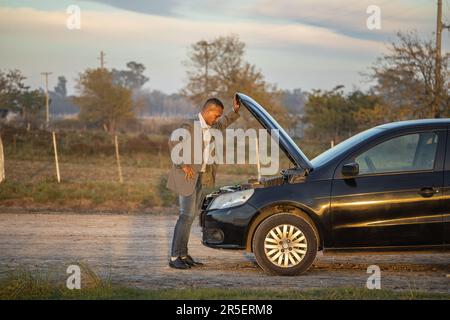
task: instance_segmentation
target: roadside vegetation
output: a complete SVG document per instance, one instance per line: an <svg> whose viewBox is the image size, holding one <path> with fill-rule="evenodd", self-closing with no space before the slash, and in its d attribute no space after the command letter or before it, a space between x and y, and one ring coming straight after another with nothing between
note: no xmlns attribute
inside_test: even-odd
<svg viewBox="0 0 450 320"><path fill-rule="evenodd" d="M171 300L185 299L204 300L250 299L273 300L286 300L290 299L301 300L372 300L376 299L391 300L443 299L450 300L450 293L435 293L416 291L369 290L361 288L338 288L291 290L226 289L206 288L160 289L142 289L115 284L109 279L103 279L96 275L87 265L82 265L82 282L81 289L68 290L64 280L55 280L48 274L40 272L32 272L25 269L17 268L10 272L4 272L0 279L0 300L21 300L42 299L60 300L81 299L85 300L96 299L106 300L113 299L148 299Z"/></svg>
<svg viewBox="0 0 450 320"><path fill-rule="evenodd" d="M1 130L5 156L5 166L6 180L0 184L0 207L27 207L63 209L122 210L128 211L146 212L155 207L171 207L177 204L176 195L166 188L167 175L171 164L167 143L166 127L171 127L170 122L165 122L157 133L123 133L118 135L123 183L119 183L117 162L115 156L115 147L109 133L96 130L79 131L73 130L59 130L56 135L57 139L59 166L62 181L57 183L51 132L37 129L28 130L5 125ZM227 185L246 182L251 177L255 177L257 173L255 165L223 165L219 170L217 185ZM288 160L282 156L281 168L290 166ZM148 131L158 130L154 128Z"/></svg>
<svg viewBox="0 0 450 320"><path fill-rule="evenodd" d="M31 90L25 83L25 76L18 70L0 70L0 105L18 116L8 125L0 120L0 134L5 150L5 181L0 184L0 207L21 206L35 206L69 208L136 210L153 207L170 207L176 204L176 197L165 188L165 181L170 164L167 140L170 133L180 125L180 119L195 115L206 98L213 96L221 98L230 107L234 92L240 91L252 97L262 105L287 129L307 156L312 158L332 146L365 129L385 122L431 117L449 117L450 111L448 52L442 60L442 87L434 86L436 67L434 58L436 50L431 39L421 39L413 30L398 33L383 55L367 68L364 76L370 85L368 90L346 88L338 84L331 90L318 89L305 92L300 89L284 90L267 81L259 68L247 60L245 55L246 45L235 35L222 36L212 39L198 41L189 46L184 64L186 68L187 83L179 93L169 95L143 87L150 79L144 75L146 69L143 64L133 61L128 62L124 70L101 68L87 69L81 72L76 80L76 94L68 97L65 76L59 76L57 85L50 93L50 109L57 113L71 112L71 117L56 120L52 114L47 125L45 118L45 94L39 90ZM217 185L240 183L257 174L255 165L226 165L220 168ZM257 121L243 108L240 119L233 126L243 128L258 127ZM56 182L52 132L56 133L61 183ZM117 135L123 183L119 183L115 141ZM289 162L283 157L279 169L290 167Z"/></svg>

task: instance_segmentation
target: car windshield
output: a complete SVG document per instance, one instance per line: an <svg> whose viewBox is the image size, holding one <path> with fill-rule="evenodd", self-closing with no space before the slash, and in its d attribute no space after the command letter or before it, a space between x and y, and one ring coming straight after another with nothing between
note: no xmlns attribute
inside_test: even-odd
<svg viewBox="0 0 450 320"><path fill-rule="evenodd" d="M359 143L364 140L365 140L378 133L384 129L376 128L373 128L366 130L355 135L343 141L332 148L327 150L310 161L314 167L318 167L323 165L332 159L340 155L344 152L349 148Z"/></svg>

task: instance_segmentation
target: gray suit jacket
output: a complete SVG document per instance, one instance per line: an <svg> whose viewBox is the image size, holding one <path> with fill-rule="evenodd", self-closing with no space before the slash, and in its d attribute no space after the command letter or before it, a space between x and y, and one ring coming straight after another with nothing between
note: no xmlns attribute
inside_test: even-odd
<svg viewBox="0 0 450 320"><path fill-rule="evenodd" d="M184 171L181 168L183 164L172 164L167 181L167 188L182 196L190 196L195 190L196 183L201 169L201 164L194 164L192 160L190 165L194 170L194 179L186 179ZM211 128L219 130L225 130L228 126L239 118L239 114L231 110L230 112L221 116L216 123ZM201 177L202 181L201 182L203 186L210 187L214 187L217 168L217 164L206 165L206 172L203 173ZM199 119L184 121L180 128L184 128L190 132L192 139L191 152L193 158L194 142L194 121ZM169 151L172 151L173 147L179 143L179 141L169 141ZM202 147L202 156L203 154L203 145Z"/></svg>

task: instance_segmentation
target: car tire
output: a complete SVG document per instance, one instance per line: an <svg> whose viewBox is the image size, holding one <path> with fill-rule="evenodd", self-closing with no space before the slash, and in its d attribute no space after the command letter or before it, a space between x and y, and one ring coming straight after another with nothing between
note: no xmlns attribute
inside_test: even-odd
<svg viewBox="0 0 450 320"><path fill-rule="evenodd" d="M291 213L277 213L264 220L257 228L254 235L252 245L254 255L259 266L268 273L283 276L292 276L299 275L307 271L315 259L317 252L317 238L314 227L308 219Z"/></svg>

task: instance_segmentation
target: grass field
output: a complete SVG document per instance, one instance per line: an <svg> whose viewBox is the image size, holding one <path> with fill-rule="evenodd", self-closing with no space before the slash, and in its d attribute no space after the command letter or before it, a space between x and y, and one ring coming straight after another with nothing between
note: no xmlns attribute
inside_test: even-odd
<svg viewBox="0 0 450 320"><path fill-rule="evenodd" d="M118 168L111 136L103 132L61 131L57 133L59 166L61 178L61 182L57 183L53 150L50 132L39 130L29 132L23 129L8 128L3 130L2 138L5 152L5 182L0 184L0 206L61 208L102 210L112 209L132 211L155 207L170 207L177 204L176 196L165 188L166 179L171 163L167 146L167 136L163 134L154 134L150 135L124 134L119 135L120 147L120 157L123 180L123 184L119 183ZM256 165L220 165L215 186L220 186L246 182L249 178L257 176ZM290 162L282 156L280 169L288 167Z"/></svg>
<svg viewBox="0 0 450 320"><path fill-rule="evenodd" d="M102 280L85 265L83 274L87 274L88 278L82 281L88 285L80 289L68 290L62 281L56 282L47 275L41 274L33 274L29 271L17 269L13 272L8 273L0 278L0 300L39 299L53 299L57 300L64 299L99 299L103 300L110 299L150 299L173 300L182 299L205 300L223 300L232 299L245 300L250 299L273 300L281 299L310 300L366 300L381 299L385 300L450 299L450 293L433 293L414 291L373 290L358 288L335 288L300 290L268 290L246 289L218 289L206 288L184 289L160 289L156 290L144 289L114 285L108 280Z"/></svg>
<svg viewBox="0 0 450 320"><path fill-rule="evenodd" d="M6 181L0 184L0 206L6 206L39 207L85 209L104 209L137 210L154 207L169 207L177 204L176 195L165 187L168 172L168 168L150 167L143 167L128 165L122 168L124 183L119 184L117 174L117 168L111 158L100 163L86 163L64 162L60 163L61 183L58 183L54 174L54 164L48 161L11 160L6 162ZM250 168L248 175L239 173L239 168L233 168L226 173L226 168L218 173L217 180L217 186L246 182L252 171Z"/></svg>

